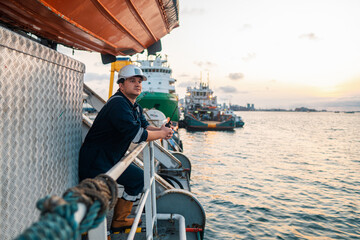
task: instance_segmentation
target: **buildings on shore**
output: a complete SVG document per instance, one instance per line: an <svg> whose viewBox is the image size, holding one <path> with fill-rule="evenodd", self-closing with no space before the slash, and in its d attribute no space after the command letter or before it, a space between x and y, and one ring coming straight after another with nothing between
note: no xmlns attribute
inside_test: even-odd
<svg viewBox="0 0 360 240"><path fill-rule="evenodd" d="M261 109L256 109L254 105L249 103L245 106L234 105L230 104L229 108L234 111L275 111L297 112L327 112L327 110L318 110L305 107L301 107L293 109L283 109L279 108ZM225 106L224 108L226 108Z"/></svg>

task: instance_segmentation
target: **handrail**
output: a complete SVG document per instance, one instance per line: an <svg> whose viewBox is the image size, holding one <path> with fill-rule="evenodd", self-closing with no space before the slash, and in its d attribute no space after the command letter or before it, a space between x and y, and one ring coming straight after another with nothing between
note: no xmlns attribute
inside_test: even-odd
<svg viewBox="0 0 360 240"><path fill-rule="evenodd" d="M147 239L152 239L153 230L154 226L156 230L156 199L154 161L154 149L153 142L145 143L147 142L142 142L136 146L133 150L120 161L105 174L116 180L137 157L143 151L144 159L144 186L145 192L140 200L139 204L134 221L127 239L130 240L134 239L141 215L145 206L146 210L146 219ZM91 235L89 232L89 240L98 240L100 236L104 236L104 232L106 231L106 218L103 222L98 228L92 230ZM155 218L155 221L152 220Z"/></svg>
<svg viewBox="0 0 360 240"><path fill-rule="evenodd" d="M178 214L166 214L158 213L157 216L158 219L161 220L171 220L175 219L179 221L179 239L182 240L186 240L186 234L185 219L182 215Z"/></svg>
<svg viewBox="0 0 360 240"><path fill-rule="evenodd" d="M158 149L163 153L166 155L179 165L180 168L182 165L181 161L179 160L174 156L167 150L160 145L161 144L156 141L154 141L154 146L158 147L156 148Z"/></svg>
<svg viewBox="0 0 360 240"><path fill-rule="evenodd" d="M142 142L135 147L132 152L127 155L120 161L109 170L106 174L115 179L119 178L119 177L134 160L142 151L146 146L147 144L146 142Z"/></svg>
<svg viewBox="0 0 360 240"><path fill-rule="evenodd" d="M134 239L137 227L139 223L140 217L143 210L144 209L146 200L150 192L150 189L147 189L143 196L143 197L140 201L140 205L138 206L138 210L136 215L132 226L129 234L128 239Z"/></svg>
<svg viewBox="0 0 360 240"><path fill-rule="evenodd" d="M170 184L157 174L155 172L155 178L157 182L167 190L169 189L173 189L174 187ZM140 168L144 169L144 167L143 163L140 159L136 158L134 162L136 162L134 163L140 167Z"/></svg>

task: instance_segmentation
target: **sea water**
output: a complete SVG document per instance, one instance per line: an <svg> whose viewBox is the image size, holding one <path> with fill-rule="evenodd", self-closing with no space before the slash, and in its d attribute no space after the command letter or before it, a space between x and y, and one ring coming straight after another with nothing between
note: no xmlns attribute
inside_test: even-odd
<svg viewBox="0 0 360 240"><path fill-rule="evenodd" d="M232 132L217 131L190 132L180 128L180 133L184 148L184 153L192 160L192 191L202 204L206 212L206 222L205 239L360 239L360 113L351 114L327 112L300 113L296 112L237 112L245 122L245 126Z"/></svg>

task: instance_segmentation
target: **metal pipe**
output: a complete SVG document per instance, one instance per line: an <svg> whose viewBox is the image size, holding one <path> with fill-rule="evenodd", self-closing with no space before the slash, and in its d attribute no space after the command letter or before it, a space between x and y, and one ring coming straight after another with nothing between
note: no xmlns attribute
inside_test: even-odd
<svg viewBox="0 0 360 240"><path fill-rule="evenodd" d="M86 205L83 203L78 203L77 206L78 206L78 210L74 213L74 219L79 225L80 223L83 219L86 214L87 210Z"/></svg>
<svg viewBox="0 0 360 240"><path fill-rule="evenodd" d="M182 166L182 164L180 160L179 160L164 148L158 143L159 142L154 141L154 147L156 147L162 152L165 154L180 166Z"/></svg>
<svg viewBox="0 0 360 240"><path fill-rule="evenodd" d="M157 174L155 172L155 178L158 183L164 187L164 189L173 189L174 187L172 186L161 177ZM137 158L136 158L134 162L141 168L144 169L144 165L142 161Z"/></svg>
<svg viewBox="0 0 360 240"><path fill-rule="evenodd" d="M147 145L144 141L137 146L127 155L107 172L106 173L107 175L116 180L126 169L134 160L139 154ZM92 234L88 236L90 240L106 239L106 219L104 219L102 224L96 228L91 230ZM134 221L134 223L131 229L129 236L133 237L127 239L133 239L138 225L138 223L144 207L145 201L140 204L139 210ZM81 208L75 213L76 219L79 223L82 220L86 213L86 208L84 213L83 205L79 207ZM145 193L144 199L147 198L150 190L148 189Z"/></svg>
<svg viewBox="0 0 360 240"><path fill-rule="evenodd" d="M145 205L145 203L150 191L150 189L147 189L145 193L144 192L144 197L141 199L144 201L141 201L139 207L138 206L138 211L136 215L132 226L128 237L127 239L134 239L137 227L143 210Z"/></svg>
<svg viewBox="0 0 360 240"><path fill-rule="evenodd" d="M132 152L122 159L113 167L109 170L106 174L114 179L118 179L119 177L134 160L145 147L148 144L145 142L143 142L134 148Z"/></svg>
<svg viewBox="0 0 360 240"><path fill-rule="evenodd" d="M179 239L182 240L186 240L186 232L185 223L185 219L182 215L178 214L159 214L158 212L157 217L157 219L160 220L171 220L175 219L179 221Z"/></svg>
<svg viewBox="0 0 360 240"><path fill-rule="evenodd" d="M185 169L181 169L183 168L179 169L159 169L159 171L164 172L184 172L189 171L191 170L187 168Z"/></svg>
<svg viewBox="0 0 360 240"><path fill-rule="evenodd" d="M156 215L157 211L156 200L156 189L155 184L156 186L155 177L156 179L155 166L154 150L154 146L153 142L150 142L149 145L150 155L150 159L151 165L150 163L151 171L151 175L153 179L154 177L154 181L151 181L150 187L151 189L151 194L150 194L152 205L152 212L153 216L152 220L153 232L154 233L157 235L158 230L157 227L157 219Z"/></svg>

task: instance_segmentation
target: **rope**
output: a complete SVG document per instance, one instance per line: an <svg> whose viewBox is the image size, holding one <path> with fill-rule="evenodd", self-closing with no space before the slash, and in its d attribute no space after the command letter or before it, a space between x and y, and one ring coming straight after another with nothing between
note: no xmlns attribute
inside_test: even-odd
<svg viewBox="0 0 360 240"><path fill-rule="evenodd" d="M102 222L106 215L107 211L115 206L117 199L117 184L112 178L104 174L102 174L93 179L85 179L78 185L69 189L64 193L62 198L57 196L48 196L38 201L36 205L41 212L40 219L21 234L16 240L41 240L45 239L52 240L65 240L71 239L75 240L79 238L80 234L97 227ZM75 221L74 215L78 208L78 203L84 203L87 208L86 214L80 224Z"/></svg>

